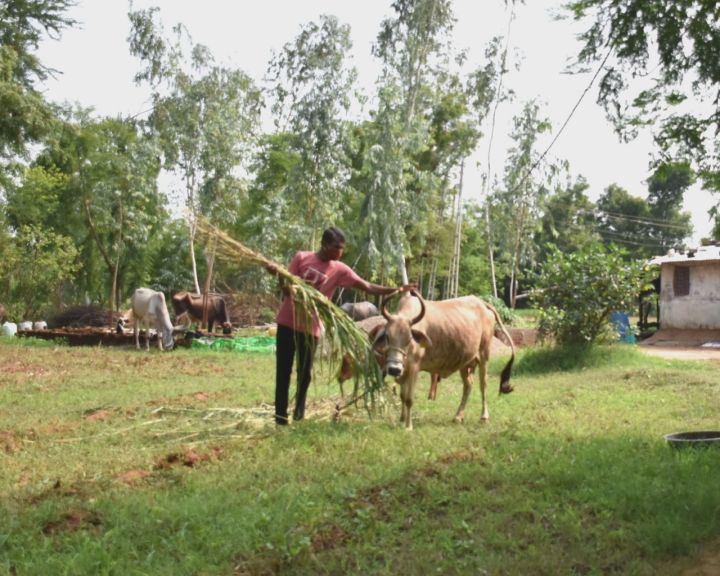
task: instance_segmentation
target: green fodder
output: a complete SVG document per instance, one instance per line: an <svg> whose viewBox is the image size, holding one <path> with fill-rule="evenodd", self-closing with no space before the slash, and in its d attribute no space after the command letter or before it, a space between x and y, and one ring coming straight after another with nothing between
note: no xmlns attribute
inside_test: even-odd
<svg viewBox="0 0 720 576"><path fill-rule="evenodd" d="M255 264L266 268L272 266L284 290L293 298L296 312L305 325L310 325L315 318L322 323L324 329L325 355L332 358L336 358L343 354L349 358L354 367L354 384L351 404L361 399L369 410L387 407L381 370L376 361L366 334L356 324L351 318L319 291L277 263L273 262L239 242L202 218L198 223L198 230L206 237L212 252L220 258L237 263Z"/></svg>

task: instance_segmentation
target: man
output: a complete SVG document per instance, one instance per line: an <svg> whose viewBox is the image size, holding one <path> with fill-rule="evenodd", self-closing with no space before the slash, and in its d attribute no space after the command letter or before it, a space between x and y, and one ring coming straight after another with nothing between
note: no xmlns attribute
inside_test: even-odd
<svg viewBox="0 0 720 576"><path fill-rule="evenodd" d="M320 321L315 318L307 326L303 313L296 315L292 298L288 291L284 290L283 301L277 316L276 359L275 419L278 425L288 425L288 402L290 382L295 354L298 354L296 400L293 416L294 421L303 420L307 393L311 381L313 360L321 330ZM370 295L388 295L399 291L404 292L415 288L416 284L408 284L397 288L370 283L363 279L351 268L340 261L345 248L345 236L338 228L330 227L323 232L320 249L316 252L302 251L296 253L289 266L289 271L317 289L330 300L337 287L361 289ZM271 264L267 269L271 273L276 274L277 268Z"/></svg>

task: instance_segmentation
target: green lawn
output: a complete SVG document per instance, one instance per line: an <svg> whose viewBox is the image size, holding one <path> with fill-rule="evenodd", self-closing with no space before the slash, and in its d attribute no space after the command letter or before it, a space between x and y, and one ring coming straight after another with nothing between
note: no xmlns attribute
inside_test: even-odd
<svg viewBox="0 0 720 576"><path fill-rule="evenodd" d="M426 400L429 377L423 373L416 396L414 432L406 432L396 421L399 413L371 418L361 409L333 422L333 407L339 399L328 367L311 387L309 421L276 430L271 422L275 358L269 355L184 350L144 353L132 349L76 348L0 340L0 574L518 574L678 574L693 563L697 546L720 537L719 454L714 449L677 453L665 446L662 434L680 430L717 429L720 400L719 361L673 362L650 358L628 346L579 350L522 352L514 376L515 393L500 397L497 393L501 359L492 363L489 423L481 424L478 390L470 398L464 426L451 423L461 393L457 377L441 381L437 402Z"/></svg>

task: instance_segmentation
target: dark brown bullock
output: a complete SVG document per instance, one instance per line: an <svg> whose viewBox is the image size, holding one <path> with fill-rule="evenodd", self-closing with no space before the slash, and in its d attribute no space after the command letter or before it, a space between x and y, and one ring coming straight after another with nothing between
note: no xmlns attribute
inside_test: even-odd
<svg viewBox="0 0 720 576"><path fill-rule="evenodd" d="M401 419L407 429L412 429L411 414L415 385L419 371L426 371L444 378L459 370L463 383L463 395L455 417L456 421L463 421L465 408L472 386L472 374L478 365L483 409L481 419L486 421L489 417L486 395L487 369L492 339L496 335L505 341L511 348L512 356L501 374L500 393L508 393L512 391L509 381L515 354L514 345L497 312L491 305L474 296L469 296L447 300L425 302L417 293L402 295L396 314L390 314L387 309L387 300L383 301L381 310L388 323L377 335L373 343L375 350L385 350L385 372L396 378L401 390L402 411Z"/></svg>
<svg viewBox="0 0 720 576"><path fill-rule="evenodd" d="M224 299L220 295L210 294L205 298L200 294L183 291L173 295L172 302L176 318L184 315L190 322L194 321L199 323L203 322L204 311L203 306L205 301L207 308L207 321L208 331L212 333L213 329L215 323L221 324L223 329L223 334L230 334L232 331L232 326Z"/></svg>

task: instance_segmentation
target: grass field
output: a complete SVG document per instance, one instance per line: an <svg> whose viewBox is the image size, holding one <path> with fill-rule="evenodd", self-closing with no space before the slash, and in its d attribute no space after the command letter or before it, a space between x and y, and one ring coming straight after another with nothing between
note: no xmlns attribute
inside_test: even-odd
<svg viewBox="0 0 720 576"><path fill-rule="evenodd" d="M463 574L522 575L591 574L674 575L695 564L697 547L720 537L719 453L713 449L676 453L663 442L665 432L719 428L720 380L717 361L676 362L651 358L628 346L582 350L537 350L521 352L514 378L515 393L497 396L501 359L492 363L490 422L481 425L478 390L470 398L464 426L451 423L460 395L460 379L442 380L437 402L426 400L429 377L423 374L415 402L415 431L406 433L396 421L400 414L370 419L362 410L333 422L332 414L338 393L326 371L311 388L309 420L277 430L272 423L274 356L188 350L139 352L132 349L78 348L0 339L0 574L242 574Z"/></svg>

